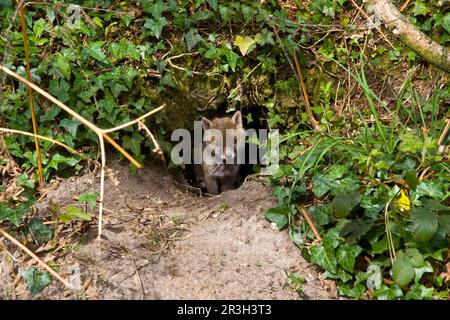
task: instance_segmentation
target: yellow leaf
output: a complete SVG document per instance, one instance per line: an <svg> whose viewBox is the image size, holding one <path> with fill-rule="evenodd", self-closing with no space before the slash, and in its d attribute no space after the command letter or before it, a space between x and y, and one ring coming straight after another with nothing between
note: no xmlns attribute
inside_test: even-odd
<svg viewBox="0 0 450 320"><path fill-rule="evenodd" d="M255 40L252 38L248 36L247 35L244 39L242 36L238 36L235 38L234 45L238 46L242 55L244 56L248 53L251 46L255 44Z"/></svg>
<svg viewBox="0 0 450 320"><path fill-rule="evenodd" d="M401 189L399 198L395 199L393 203L395 208L399 211L404 214L409 213L409 212L411 209L411 204L409 199L404 189Z"/></svg>

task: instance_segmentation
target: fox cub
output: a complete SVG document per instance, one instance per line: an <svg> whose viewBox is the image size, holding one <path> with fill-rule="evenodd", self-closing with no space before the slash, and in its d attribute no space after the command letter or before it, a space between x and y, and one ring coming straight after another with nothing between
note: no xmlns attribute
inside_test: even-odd
<svg viewBox="0 0 450 320"><path fill-rule="evenodd" d="M245 138L245 131L242 124L242 115L240 111L236 111L232 117L216 118L212 120L202 117L203 137L202 149L203 153L202 164L195 166L195 170L198 180L200 180L209 193L215 195L228 190L235 188L237 182L238 182L241 163L240 156L244 150Z"/></svg>

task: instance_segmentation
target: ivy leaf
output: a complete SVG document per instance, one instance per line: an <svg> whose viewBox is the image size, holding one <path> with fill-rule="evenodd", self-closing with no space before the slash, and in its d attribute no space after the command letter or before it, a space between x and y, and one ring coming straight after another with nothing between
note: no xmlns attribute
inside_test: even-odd
<svg viewBox="0 0 450 320"><path fill-rule="evenodd" d="M33 297L37 294L39 293L52 282L52 279L50 273L46 271L45 272L41 272L34 268L30 268L22 275L25 280L27 284L28 288L30 292Z"/></svg>
<svg viewBox="0 0 450 320"><path fill-rule="evenodd" d="M244 39L242 36L239 35L235 38L234 45L238 46L243 57L244 56L255 48L255 40L252 38L248 36L247 35Z"/></svg>
<svg viewBox="0 0 450 320"><path fill-rule="evenodd" d="M92 217L88 214L84 213L82 209L80 207L72 205L70 205L64 210L64 214L61 215L57 218L61 221L66 224L74 220L88 221L92 221Z"/></svg>
<svg viewBox="0 0 450 320"><path fill-rule="evenodd" d="M216 0L207 0L208 3L211 8L215 11L217 11L218 7L218 1Z"/></svg>
<svg viewBox="0 0 450 320"><path fill-rule="evenodd" d="M316 207L312 207L308 208L308 210L309 214L313 217L316 223L320 225L325 225L329 223L330 223L331 209L331 204L327 203L328 204L321 205Z"/></svg>
<svg viewBox="0 0 450 320"><path fill-rule="evenodd" d="M431 239L435 234L437 230L438 226L438 219L433 213L426 209L421 207L415 207L411 213L412 226L412 230L414 234L414 239L418 241L427 241Z"/></svg>
<svg viewBox="0 0 450 320"><path fill-rule="evenodd" d="M56 62L56 64L58 68L66 79L69 81L70 81L71 75L71 71L69 61L64 56L60 55L58 55Z"/></svg>
<svg viewBox="0 0 450 320"><path fill-rule="evenodd" d="M36 20L33 25L33 31L36 37L39 38L42 34L45 28L45 20L41 18L37 20Z"/></svg>
<svg viewBox="0 0 450 320"><path fill-rule="evenodd" d="M449 34L450 32L450 13L446 13L446 14L442 19L442 25Z"/></svg>
<svg viewBox="0 0 450 320"><path fill-rule="evenodd" d="M231 50L229 49L224 49L224 53L226 57L227 61L234 72L236 67L237 61L239 57L238 55Z"/></svg>
<svg viewBox="0 0 450 320"><path fill-rule="evenodd" d="M20 223L21 217L22 217L27 213L30 211L30 207L32 204L31 200L30 202L25 202L18 205L14 208L10 208L5 202L0 202L0 221L5 220L5 219L10 221L14 226L18 227Z"/></svg>
<svg viewBox="0 0 450 320"><path fill-rule="evenodd" d="M20 175L17 180L16 183L20 186L32 189L34 188L34 184L35 185L33 180L29 179L29 177L25 173L21 175Z"/></svg>
<svg viewBox="0 0 450 320"><path fill-rule="evenodd" d="M284 228L287 225L288 221L289 208L287 206L281 205L282 206L278 206L268 209L265 213L265 218L271 222L277 223L276 224L278 229L280 230Z"/></svg>
<svg viewBox="0 0 450 320"><path fill-rule="evenodd" d="M28 224L28 228L33 237L34 240L40 245L47 242L51 240L53 236L53 232L51 228L43 223L40 219L36 218L32 218L29 222Z"/></svg>
<svg viewBox="0 0 450 320"><path fill-rule="evenodd" d="M416 16L421 15L425 15L429 13L430 11L430 9L421 1L418 0L414 2L414 6L412 10L412 11L415 17Z"/></svg>
<svg viewBox="0 0 450 320"><path fill-rule="evenodd" d="M421 284L413 284L410 288L410 290L406 293L405 298L407 300L421 300L425 299L427 300L431 300L434 292L434 288L427 288Z"/></svg>
<svg viewBox="0 0 450 320"><path fill-rule="evenodd" d="M344 192L339 194L334 198L332 202L333 212L336 217L340 218L344 218L349 215L355 206L361 201L362 196L359 192L354 191L350 192Z"/></svg>
<svg viewBox="0 0 450 320"><path fill-rule="evenodd" d="M160 17L160 18L156 20L151 18L145 20L144 28L150 29L155 37L159 40L162 30L168 23L167 19L164 17Z"/></svg>
<svg viewBox="0 0 450 320"><path fill-rule="evenodd" d="M421 199L423 206L428 209L432 211L450 211L450 208L442 204L438 201L433 199L428 199L424 198L426 199Z"/></svg>
<svg viewBox="0 0 450 320"><path fill-rule="evenodd" d="M397 284L401 287L403 287L409 284L414 278L415 274L414 269L411 263L407 257L403 255L398 255L392 267L392 276L396 284Z"/></svg>
<svg viewBox="0 0 450 320"><path fill-rule="evenodd" d="M135 155L139 155L141 152L141 143L144 139L141 134L140 134L136 132L131 137L127 135L122 138L123 146L123 147L132 151Z"/></svg>
<svg viewBox="0 0 450 320"><path fill-rule="evenodd" d="M56 80L54 79L49 81L49 92L53 95L59 100L64 103L68 101L69 100L69 96L68 91L69 93L70 85L63 79ZM55 107L55 109L58 109L58 114L61 108Z"/></svg>
<svg viewBox="0 0 450 320"><path fill-rule="evenodd" d="M325 244L311 248L311 262L319 265L325 270L330 272L334 274L337 270L337 262L334 249L330 244L323 242Z"/></svg>
<svg viewBox="0 0 450 320"><path fill-rule="evenodd" d="M444 193L442 189L438 184L437 182L433 181L422 181L418 186L416 191L419 196L427 196L433 198L437 200L442 200L443 197L444 199Z"/></svg>
<svg viewBox="0 0 450 320"><path fill-rule="evenodd" d="M184 36L185 41L188 49L190 52L195 46L195 45L203 40L198 31L196 28L191 28Z"/></svg>
<svg viewBox="0 0 450 320"><path fill-rule="evenodd" d="M355 261L356 257L362 252L362 248L358 245L355 245L343 244L338 247L338 249L336 253L337 262L341 265L343 269L352 273L353 273Z"/></svg>
<svg viewBox="0 0 450 320"><path fill-rule="evenodd" d="M66 118L62 120L61 119L60 126L64 128L74 137L76 137L77 130L80 123L78 120L72 119L68 119Z"/></svg>
<svg viewBox="0 0 450 320"><path fill-rule="evenodd" d="M145 1L143 4L143 11L147 13L151 13L153 17L157 20L161 18L162 13L166 11L166 10L170 8L164 3L160 0L159 0L155 2L153 1Z"/></svg>
<svg viewBox="0 0 450 320"><path fill-rule="evenodd" d="M84 193L79 195L78 197L78 201L81 203L88 203L90 207L91 211L94 207L95 208L99 194L98 192L87 192L89 193Z"/></svg>
<svg viewBox="0 0 450 320"><path fill-rule="evenodd" d="M373 224L373 220L355 219L350 221L344 225L340 232L340 236L345 237L349 243L350 244L352 244L356 242L364 235L370 230Z"/></svg>
<svg viewBox="0 0 450 320"><path fill-rule="evenodd" d="M405 172L405 180L408 184L409 188L412 190L416 190L416 188L420 181L418 180L416 172L413 170L409 170Z"/></svg>
<svg viewBox="0 0 450 320"><path fill-rule="evenodd" d="M403 292L401 288L397 285L393 285L389 287L384 284L382 284L380 288L374 291L373 293L376 298L380 300L396 300L402 297L403 297Z"/></svg>
<svg viewBox="0 0 450 320"><path fill-rule="evenodd" d="M228 25L229 21L230 21L232 13L232 10L229 8L225 6L221 5L219 5L219 13L224 24L227 25Z"/></svg>
<svg viewBox="0 0 450 320"><path fill-rule="evenodd" d="M92 43L86 48L86 49L89 55L93 58L99 61L104 63L108 63L108 59L102 50L102 46L104 45L104 41L96 41Z"/></svg>
<svg viewBox="0 0 450 320"><path fill-rule="evenodd" d="M416 267L414 268L415 272L415 276L414 281L416 283L418 283L422 277L424 273L430 273L434 271L434 270L429 261L425 261L423 265L420 267Z"/></svg>

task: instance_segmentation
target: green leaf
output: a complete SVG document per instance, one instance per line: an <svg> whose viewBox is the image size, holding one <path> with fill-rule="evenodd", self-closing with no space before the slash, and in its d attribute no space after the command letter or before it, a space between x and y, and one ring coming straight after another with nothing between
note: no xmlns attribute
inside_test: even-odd
<svg viewBox="0 0 450 320"><path fill-rule="evenodd" d="M434 198L437 200L442 200L443 197L444 199L444 193L442 189L437 182L433 181L422 181L418 186L416 191L418 196L425 196L429 197Z"/></svg>
<svg viewBox="0 0 450 320"><path fill-rule="evenodd" d="M25 173L21 175L20 175L16 181L16 183L20 186L32 189L34 188L34 184L35 185L33 180L29 179L29 177Z"/></svg>
<svg viewBox="0 0 450 320"><path fill-rule="evenodd" d="M144 28L146 28L152 31L153 35L158 39L160 38L161 33L163 29L168 23L167 19L164 17L160 17L160 18L156 20L151 18L145 20Z"/></svg>
<svg viewBox="0 0 450 320"><path fill-rule="evenodd" d="M231 50L229 49L224 49L224 53L227 60L227 61L232 69L234 72L235 70L239 56Z"/></svg>
<svg viewBox="0 0 450 320"><path fill-rule="evenodd" d="M234 45L238 46L242 55L244 56L248 53L252 51L255 46L255 40L252 38L248 36L247 35L244 39L242 36L239 35L235 38Z"/></svg>
<svg viewBox="0 0 450 320"><path fill-rule="evenodd" d="M407 249L405 253L406 258L410 261L412 266L416 268L422 267L424 264L424 259L422 255L418 249L416 248L409 248L411 249Z"/></svg>
<svg viewBox="0 0 450 320"><path fill-rule="evenodd" d="M147 13L151 13L154 18L156 19L160 19L163 12L164 12L170 8L165 4L165 3L160 0L156 1L157 2L147 0L143 2L143 11Z"/></svg>
<svg viewBox="0 0 450 320"><path fill-rule="evenodd" d="M308 208L308 212L312 217L317 224L321 225L325 225L329 223L330 223L331 209L331 204L328 203L323 205L311 207Z"/></svg>
<svg viewBox="0 0 450 320"><path fill-rule="evenodd" d="M405 180L408 184L408 185L411 190L416 190L416 188L420 181L419 180L415 171L413 170L409 170L405 172Z"/></svg>
<svg viewBox="0 0 450 320"><path fill-rule="evenodd" d="M33 23L33 31L36 37L39 38L42 34L45 28L45 23L46 23L44 19L41 18L37 20Z"/></svg>
<svg viewBox="0 0 450 320"><path fill-rule="evenodd" d="M30 211L30 207L32 204L31 200L28 202L22 203L18 205L14 208L10 208L5 202L0 202L0 221L5 220L5 219L10 221L14 226L18 227L20 223L21 217L22 217Z"/></svg>
<svg viewBox="0 0 450 320"><path fill-rule="evenodd" d="M406 293L405 298L407 300L431 300L434 292L434 288L427 288L421 284L413 284L408 292Z"/></svg>
<svg viewBox="0 0 450 320"><path fill-rule="evenodd" d="M123 146L126 149L128 149L132 151L135 155L139 155L141 152L141 142L144 141L144 137L140 134L136 132L134 132L132 136L133 137L131 137L127 135L122 138Z"/></svg>
<svg viewBox="0 0 450 320"><path fill-rule="evenodd" d="M191 28L184 36L185 41L188 49L190 52L195 47L197 43L201 42L203 40L199 33L198 34L198 30L194 28Z"/></svg>
<svg viewBox="0 0 450 320"><path fill-rule="evenodd" d="M377 299L382 300L398 300L398 299L403 297L403 292L401 288L397 285L393 285L389 287L384 284L382 284L380 288L376 290L374 290L374 295Z"/></svg>
<svg viewBox="0 0 450 320"><path fill-rule="evenodd" d="M40 245L45 243L51 240L53 236L53 232L51 228L43 223L40 219L36 218L32 218L29 222L27 227L32 235L34 240Z"/></svg>
<svg viewBox="0 0 450 320"><path fill-rule="evenodd" d="M414 278L415 274L414 269L411 263L407 258L408 257L398 255L392 267L392 276L396 284L397 284L401 287L403 287L409 284Z"/></svg>
<svg viewBox="0 0 450 320"><path fill-rule="evenodd" d="M414 2L414 6L412 10L414 16L422 15L425 15L429 13L430 11L430 10L422 1L418 0L417 0Z"/></svg>
<svg viewBox="0 0 450 320"><path fill-rule="evenodd" d="M442 19L442 25L449 34L450 32L450 13L446 13L446 14Z"/></svg>
<svg viewBox="0 0 450 320"><path fill-rule="evenodd" d="M102 50L102 46L103 46L105 42L103 41L94 41L96 42L92 42L86 49L86 52L93 58L99 61L104 63L108 63L109 62L108 59Z"/></svg>
<svg viewBox="0 0 450 320"><path fill-rule="evenodd" d="M41 114L39 121L42 123L51 121L55 119L57 115L61 112L61 109L59 107L52 105L42 116Z"/></svg>
<svg viewBox="0 0 450 320"><path fill-rule="evenodd" d="M323 268L323 269L332 273L336 273L337 269L337 262L334 250L332 246L328 244L324 245L316 246L311 248L311 262L317 264Z"/></svg>
<svg viewBox="0 0 450 320"><path fill-rule="evenodd" d="M352 220L351 220L343 226L340 232L340 236L345 237L350 245L356 242L364 235L370 230L373 224L373 220L356 219Z"/></svg>
<svg viewBox="0 0 450 320"><path fill-rule="evenodd" d="M401 141L399 145L399 150L404 153L414 153L417 151L422 149L424 145L422 139L412 133L406 133L402 135L401 134L400 139Z"/></svg>
<svg viewBox="0 0 450 320"><path fill-rule="evenodd" d="M423 265L419 267L415 267L414 269L415 271L415 275L414 282L417 283L419 282L421 278L424 273L430 273L434 272L434 270L430 263L431 262L425 261Z"/></svg>
<svg viewBox="0 0 450 320"><path fill-rule="evenodd" d="M218 7L218 1L216 0L207 0L208 3L211 8L215 11L217 11Z"/></svg>
<svg viewBox="0 0 450 320"><path fill-rule="evenodd" d="M50 273L46 271L45 272L41 272L34 268L30 268L22 275L25 280L27 284L28 288L30 292L33 297L37 294L39 293L52 282L52 279Z"/></svg>
<svg viewBox="0 0 450 320"><path fill-rule="evenodd" d="M359 192L354 191L350 192L344 192L339 194L333 199L332 204L333 212L336 217L340 218L344 218L350 214L350 213L361 200L362 196Z"/></svg>
<svg viewBox="0 0 450 320"><path fill-rule="evenodd" d="M88 203L90 207L91 211L94 207L95 208L99 194L98 192L90 192L88 193L84 193L79 195L78 197L78 201L81 203Z"/></svg>
<svg viewBox="0 0 450 320"><path fill-rule="evenodd" d="M284 228L288 223L288 221L289 207L282 205L268 209L265 213L265 218L270 221L276 223L278 229L280 230Z"/></svg>
<svg viewBox="0 0 450 320"><path fill-rule="evenodd" d="M229 21L230 21L232 13L232 10L229 8L225 6L221 5L219 5L219 13L224 24L227 25L228 25Z"/></svg>
<svg viewBox="0 0 450 320"><path fill-rule="evenodd" d="M73 119L68 119L66 118L62 120L61 119L60 126L64 128L74 137L76 137L78 127L80 124L81 123L77 120Z"/></svg>
<svg viewBox="0 0 450 320"><path fill-rule="evenodd" d="M338 249L336 253L337 262L341 265L343 269L352 273L353 273L355 261L356 257L362 252L362 248L358 245L355 245L343 244L338 247Z"/></svg>
<svg viewBox="0 0 450 320"><path fill-rule="evenodd" d="M71 70L69 62L63 55L58 55L57 57L56 64L58 68L61 72L64 77L69 81L70 81L71 75Z"/></svg>
<svg viewBox="0 0 450 320"><path fill-rule="evenodd" d="M435 234L437 230L438 226L438 219L433 213L426 209L421 207L415 207L411 213L412 226L412 230L414 234L414 239L418 241L427 241L431 239Z"/></svg>
<svg viewBox="0 0 450 320"><path fill-rule="evenodd" d="M88 214L84 213L82 209L77 206L71 205L70 205L64 210L64 214L61 215L57 218L64 223L68 223L74 220L88 221L92 221L92 217Z"/></svg>
<svg viewBox="0 0 450 320"><path fill-rule="evenodd" d="M424 198L426 199L421 199L423 206L428 209L432 211L437 211L437 212L441 211L445 212L446 211L450 211L450 208L442 204L438 201L433 199L428 199Z"/></svg>

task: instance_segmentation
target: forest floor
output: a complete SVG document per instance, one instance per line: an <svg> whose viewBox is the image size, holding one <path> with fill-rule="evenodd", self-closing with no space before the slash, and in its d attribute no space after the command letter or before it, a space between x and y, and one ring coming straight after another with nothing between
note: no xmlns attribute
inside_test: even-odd
<svg viewBox="0 0 450 320"><path fill-rule="evenodd" d="M285 231L279 232L263 216L264 211L274 205L276 200L271 194L271 190L260 181L247 181L237 189L213 197L201 196L183 186L162 168L148 166L132 174L127 164L114 161L108 166L105 184L105 199L104 228L101 242L97 242L97 221L73 230L63 230L60 236L66 243L56 252L41 247L37 254L45 261L54 261L58 272L79 289L70 292L56 280L33 299L333 299L337 298L334 282L325 279L318 268L306 262ZM93 172L52 183L52 189L37 205L38 215L49 213L49 199L61 207L69 205L81 193L99 190L99 173ZM13 281L4 260L0 260L0 291L5 292L15 286L14 295L20 299L31 299L25 281ZM305 282L302 286L303 294L299 294L287 281L290 275L304 278ZM34 264L31 259L18 253L14 247L9 247L15 257L28 267Z"/></svg>

